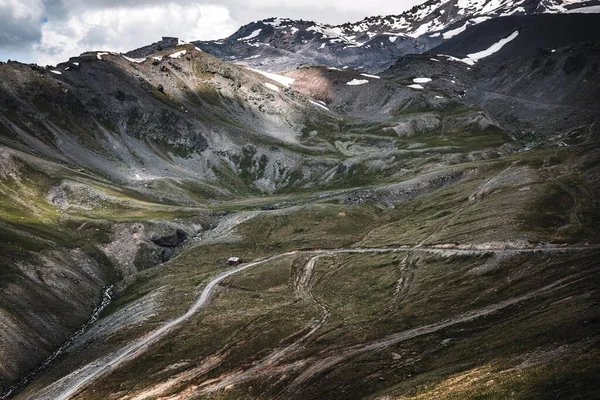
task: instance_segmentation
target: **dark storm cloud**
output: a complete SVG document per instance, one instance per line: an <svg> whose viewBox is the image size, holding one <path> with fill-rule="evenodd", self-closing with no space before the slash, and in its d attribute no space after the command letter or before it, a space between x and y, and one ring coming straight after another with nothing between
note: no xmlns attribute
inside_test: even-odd
<svg viewBox="0 0 600 400"><path fill-rule="evenodd" d="M43 3L44 13L44 17L48 19L52 19L57 18L61 19L67 17L69 13L69 6L62 0L45 0Z"/></svg>
<svg viewBox="0 0 600 400"><path fill-rule="evenodd" d="M39 40L41 37L41 32L40 28L41 22L32 18L15 19L13 15L12 9L10 4L0 4L0 52L4 47L21 48Z"/></svg>

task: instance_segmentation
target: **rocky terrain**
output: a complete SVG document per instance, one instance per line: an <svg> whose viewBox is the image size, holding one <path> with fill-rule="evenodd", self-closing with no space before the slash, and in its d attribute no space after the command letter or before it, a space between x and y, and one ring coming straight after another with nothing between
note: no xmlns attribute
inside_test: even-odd
<svg viewBox="0 0 600 400"><path fill-rule="evenodd" d="M334 26L311 21L302 21L278 18L271 18L246 24L232 35L221 40L193 42L199 48L222 59L270 71L291 69L303 64L322 64L340 68L347 67L378 73L391 66L400 56L425 52L451 39L483 22L501 17L548 14L579 14L595 10L600 4L597 0L521 0L517 1L499 0L429 0L399 15L369 17L360 21ZM557 27L551 36L558 36L564 31ZM137 54L139 50L131 53Z"/></svg>
<svg viewBox="0 0 600 400"><path fill-rule="evenodd" d="M404 14L406 25L393 16L333 27L280 19L265 20L245 27L221 43L183 43L173 37L126 54L92 51L49 68L12 62L0 64L0 278L0 397L22 399L317 399L598 398L598 384L600 208L599 44L598 15L566 12L595 2L430 1ZM292 59L305 64L274 74L249 67L255 63L237 58L243 49L255 49L288 67ZM395 50L357 53L383 36ZM309 48L325 44L327 56L317 60ZM241 257L240 265L227 265L230 257Z"/></svg>

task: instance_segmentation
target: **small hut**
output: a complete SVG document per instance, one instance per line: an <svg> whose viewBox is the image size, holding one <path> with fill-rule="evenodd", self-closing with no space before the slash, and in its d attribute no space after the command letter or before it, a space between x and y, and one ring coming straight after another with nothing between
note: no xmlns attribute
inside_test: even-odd
<svg viewBox="0 0 600 400"><path fill-rule="evenodd" d="M235 266L240 264L241 263L241 259L238 257L230 257L227 261L227 265L231 266Z"/></svg>

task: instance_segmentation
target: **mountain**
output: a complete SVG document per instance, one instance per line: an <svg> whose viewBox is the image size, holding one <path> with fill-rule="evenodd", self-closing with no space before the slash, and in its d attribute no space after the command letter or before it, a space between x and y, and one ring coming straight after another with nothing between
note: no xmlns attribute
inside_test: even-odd
<svg viewBox="0 0 600 400"><path fill-rule="evenodd" d="M597 16L588 14L546 15L534 16L516 16L497 18L482 23L447 41L423 55L413 55L402 58L382 76L405 76L418 67L423 75L433 77L438 73L440 66L452 65L451 73L460 89L467 102L480 105L490 112L503 127L521 139L528 135L528 140L541 140L550 132L558 133L589 120L598 118L598 84L595 71L600 62L598 58L598 43L600 39L600 29ZM485 56L477 60L476 54Z"/></svg>
<svg viewBox="0 0 600 400"><path fill-rule="evenodd" d="M385 61L372 53L382 73L310 63L275 74L230 62L171 37L124 54L93 50L54 66L43 67L12 62L0 64L0 366L0 398L31 399L327 399L598 398L600 230L600 96L598 15L533 12L590 3L519 2L530 14L493 17L446 38L400 34L395 42L421 46L418 52ZM301 30L316 35L306 43L349 39L342 29L317 33L313 23L271 19L237 34L233 47L269 50L275 66L284 66L293 56ZM448 12L459 6L478 19L495 2L443 2ZM266 36L291 39L288 50L252 43ZM409 15L434 15L431 1L404 14ZM333 42L342 46L338 56L366 47ZM449 32L465 21L453 19L438 32Z"/></svg>
<svg viewBox="0 0 600 400"><path fill-rule="evenodd" d="M584 12L600 5L600 1L526 0L517 1L499 0L430 0L401 14L382 17L372 17L353 23L347 23L335 26L308 21L271 18L245 25L232 35L222 40L193 42L199 48L220 58L271 71L290 69L306 63L323 64L340 68L345 66L378 73L390 66L399 57L406 54L421 53L434 47L475 25L493 18L515 15L535 15L545 13L561 13Z"/></svg>
<svg viewBox="0 0 600 400"><path fill-rule="evenodd" d="M363 191L348 188L396 181L397 176L422 171L424 164L397 155L425 154L451 166L467 147L473 158L486 159L489 152L513 152L514 142L490 121L488 116L468 107L446 122L448 129L459 130L479 120L490 128L472 135L490 138L479 145L455 142L452 148L426 143L411 151L412 140L395 139L394 111L419 93L402 85L363 76L353 71L331 71L331 91L320 96L302 95L302 88L308 88L311 80L295 74L287 76L261 73L221 61L187 44L146 57L134 58L106 52L88 52L49 69L12 62L0 65L2 77L1 92L0 142L3 146L3 245L5 253L18 255L3 262L4 282L16 282L5 289L14 295L1 297L7 332L27 339L13 342L5 335L2 359L6 361L4 379L10 382L33 366L83 320L102 288L117 278L122 279L169 260L185 238L195 237L219 220L217 211L237 208L237 199L246 198L261 207L274 208L329 198L347 202L363 202ZM345 85L353 80L370 81L372 98L356 97L363 87ZM457 108L456 99L434 100L441 121L447 109ZM404 196L384 187L376 190L389 206ZM456 172L427 174L422 184L440 186L439 176ZM329 109L324 101L341 103L339 111ZM383 171L379 165L384 150L389 165ZM303 199L290 194L304 191L315 193ZM374 96L384 100L362 109ZM387 100L376 93L389 93ZM323 190L335 191L324 197ZM37 302L46 305L35 310Z"/></svg>

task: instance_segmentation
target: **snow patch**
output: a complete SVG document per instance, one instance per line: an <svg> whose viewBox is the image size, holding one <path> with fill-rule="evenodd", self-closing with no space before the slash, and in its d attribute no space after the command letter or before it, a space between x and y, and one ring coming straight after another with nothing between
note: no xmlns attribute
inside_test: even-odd
<svg viewBox="0 0 600 400"><path fill-rule="evenodd" d="M434 22L435 21L430 21L430 22L420 25L417 29L407 35L416 38L435 29L433 26Z"/></svg>
<svg viewBox="0 0 600 400"><path fill-rule="evenodd" d="M363 73L359 74L364 77L376 79L380 79L380 77L379 76Z"/></svg>
<svg viewBox="0 0 600 400"><path fill-rule="evenodd" d="M467 29L468 23L466 23L460 27L443 33L443 38L445 39L449 39L463 32Z"/></svg>
<svg viewBox="0 0 600 400"><path fill-rule="evenodd" d="M450 61L461 62L465 63L464 62L463 60L449 55L441 54L439 54L436 56L445 58Z"/></svg>
<svg viewBox="0 0 600 400"><path fill-rule="evenodd" d="M135 63L141 63L145 61L146 60L145 56L144 58L131 58L124 55L121 56L128 61Z"/></svg>
<svg viewBox="0 0 600 400"><path fill-rule="evenodd" d="M96 56L98 60L102 60L102 56L110 54L107 52L99 52L95 54L97 55Z"/></svg>
<svg viewBox="0 0 600 400"><path fill-rule="evenodd" d="M262 71L247 67L247 69L262 75L287 87L291 86L295 81L295 79L288 77L272 73L270 73Z"/></svg>
<svg viewBox="0 0 600 400"><path fill-rule="evenodd" d="M63 74L59 71L55 70L50 70L50 72L55 74L59 75Z"/></svg>
<svg viewBox="0 0 600 400"><path fill-rule="evenodd" d="M432 81L432 79L430 78L425 77L421 77L419 78L414 78L413 81L415 83L427 83Z"/></svg>
<svg viewBox="0 0 600 400"><path fill-rule="evenodd" d="M329 111L329 108L321 104L311 100L309 100L310 103L326 110Z"/></svg>
<svg viewBox="0 0 600 400"><path fill-rule="evenodd" d="M412 85L408 85L406 86L413 89L422 90L425 88L422 85L418 84L410 84Z"/></svg>
<svg viewBox="0 0 600 400"><path fill-rule="evenodd" d="M484 22L492 18L488 16L484 16L482 17L477 17L470 20L476 24L478 24Z"/></svg>
<svg viewBox="0 0 600 400"><path fill-rule="evenodd" d="M389 38L388 38L391 43L394 43L397 39L397 37L395 36L389 36Z"/></svg>
<svg viewBox="0 0 600 400"><path fill-rule="evenodd" d="M286 23L290 21L289 19L276 17L277 18L274 18L273 22L261 21L265 24L270 25L274 27L278 27L282 25L282 23L286 22Z"/></svg>
<svg viewBox="0 0 600 400"><path fill-rule="evenodd" d="M329 43L344 43L347 45L361 46L362 44L354 40L355 36L345 36L342 31L341 27L334 27L323 25L318 24L309 27L305 30L314 32L320 35L322 39L329 39ZM291 32L295 34L295 31Z"/></svg>
<svg viewBox="0 0 600 400"><path fill-rule="evenodd" d="M81 64L78 62L73 62L72 64L76 66L79 66Z"/></svg>
<svg viewBox="0 0 600 400"><path fill-rule="evenodd" d="M162 61L163 57L161 56L153 56L152 58L158 61Z"/></svg>
<svg viewBox="0 0 600 400"><path fill-rule="evenodd" d="M279 87L271 83L267 82L265 82L264 85L269 89L274 91L279 92Z"/></svg>
<svg viewBox="0 0 600 400"><path fill-rule="evenodd" d="M356 86L366 84L370 82L368 80L354 79L346 83L346 85L351 86Z"/></svg>
<svg viewBox="0 0 600 400"><path fill-rule="evenodd" d="M258 36L262 31L263 30L259 28L248 35L248 36L237 39L238 41L249 40L254 38Z"/></svg>
<svg viewBox="0 0 600 400"><path fill-rule="evenodd" d="M187 53L187 50L182 50L177 52L176 52L169 55L170 58L179 58Z"/></svg>
<svg viewBox="0 0 600 400"><path fill-rule="evenodd" d="M472 66L474 63L495 53L502 49L504 46L513 40L519 35L519 31L515 31L509 36L500 40L488 48L482 51L470 54L467 55L462 61Z"/></svg>
<svg viewBox="0 0 600 400"><path fill-rule="evenodd" d="M589 7L584 7L573 9L566 11L566 13L600 13L600 6L587 6Z"/></svg>

